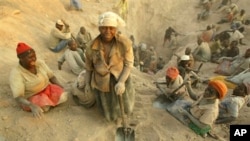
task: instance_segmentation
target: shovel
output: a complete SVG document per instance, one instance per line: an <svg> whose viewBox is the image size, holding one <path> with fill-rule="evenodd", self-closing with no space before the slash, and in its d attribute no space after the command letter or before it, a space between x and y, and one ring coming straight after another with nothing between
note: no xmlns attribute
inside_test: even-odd
<svg viewBox="0 0 250 141"><path fill-rule="evenodd" d="M121 95L119 95L119 103L121 112L122 120L123 127L119 127L116 131L116 134L115 141L134 141L135 139L135 133L133 129L128 127L127 126L127 122L125 118L126 118L125 116L124 109L123 100Z"/></svg>

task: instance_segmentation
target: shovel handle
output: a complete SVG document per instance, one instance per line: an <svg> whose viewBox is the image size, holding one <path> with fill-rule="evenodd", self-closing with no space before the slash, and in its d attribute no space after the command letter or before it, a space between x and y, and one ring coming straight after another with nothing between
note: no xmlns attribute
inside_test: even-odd
<svg viewBox="0 0 250 141"><path fill-rule="evenodd" d="M119 102L121 114L122 117L123 127L126 128L125 116L124 107L122 95L117 96L119 97Z"/></svg>

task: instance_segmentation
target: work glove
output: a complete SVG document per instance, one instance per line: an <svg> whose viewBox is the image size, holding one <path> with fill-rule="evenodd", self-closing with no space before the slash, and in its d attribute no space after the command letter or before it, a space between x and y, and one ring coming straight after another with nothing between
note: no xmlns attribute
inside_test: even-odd
<svg viewBox="0 0 250 141"><path fill-rule="evenodd" d="M125 83L119 82L115 85L115 91L117 95L122 95L125 91Z"/></svg>

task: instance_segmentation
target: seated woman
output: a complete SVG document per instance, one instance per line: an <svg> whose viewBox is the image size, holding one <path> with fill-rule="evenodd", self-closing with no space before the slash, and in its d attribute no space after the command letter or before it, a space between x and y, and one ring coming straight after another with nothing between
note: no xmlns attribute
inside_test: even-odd
<svg viewBox="0 0 250 141"><path fill-rule="evenodd" d="M65 102L67 99L67 92L64 91L62 85L58 81L54 75L51 69L41 60L37 60L35 51L31 47L24 43L18 43L16 50L19 60L19 64L11 71L9 80L10 85L13 95L13 96L23 109L27 111L31 111L35 117L41 118L44 112L48 111L51 106L56 106L61 103Z"/></svg>
<svg viewBox="0 0 250 141"><path fill-rule="evenodd" d="M248 48L243 56L239 55L234 57L221 57L219 60L220 63L215 72L216 73L223 75L230 75L232 76L238 74L243 71L250 67L250 47L249 50Z"/></svg>
<svg viewBox="0 0 250 141"><path fill-rule="evenodd" d="M219 113L219 100L223 99L227 92L227 88L225 84L218 80L214 80L216 81L211 81L209 82L207 87L204 92L204 94L200 96L199 100L196 101L192 103L188 103L184 100L180 101L176 101L177 104L182 105L179 103L186 103L186 105L183 105L179 107L179 112L188 117L189 121L190 119L189 127L195 131L196 131L196 133L201 135L204 136L211 130L212 126L217 118Z"/></svg>
<svg viewBox="0 0 250 141"><path fill-rule="evenodd" d="M247 106L250 107L250 103L248 103L249 100L250 78L246 78L241 84L237 85L237 86L233 91L232 95L231 95L227 97L222 101L221 100L220 106L219 115L216 121L217 124L226 123L236 120L239 115L239 112L242 107L248 102Z"/></svg>

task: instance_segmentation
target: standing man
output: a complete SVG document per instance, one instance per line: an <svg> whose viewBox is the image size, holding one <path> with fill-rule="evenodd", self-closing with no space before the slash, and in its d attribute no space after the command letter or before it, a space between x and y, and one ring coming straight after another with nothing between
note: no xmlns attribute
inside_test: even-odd
<svg viewBox="0 0 250 141"><path fill-rule="evenodd" d="M117 34L117 28L121 26L125 26L124 20L116 14L112 12L105 12L99 16L99 30L100 34L94 39L90 45L86 50L86 63L85 88L85 92L92 90L95 92L96 96L97 104L103 114L108 121L112 121L117 120L119 124L118 118L121 113L119 105L119 96L122 96L125 113L128 117L131 114L134 106L135 97L135 93L130 76L131 70L133 68L134 58L132 44L130 40L121 34Z"/></svg>
<svg viewBox="0 0 250 141"><path fill-rule="evenodd" d="M50 35L49 42L49 46L50 50L54 52L58 52L65 48L67 46L68 42L71 37L70 28L69 30L69 25L67 24L62 20L57 20L57 21L54 28L51 30Z"/></svg>

